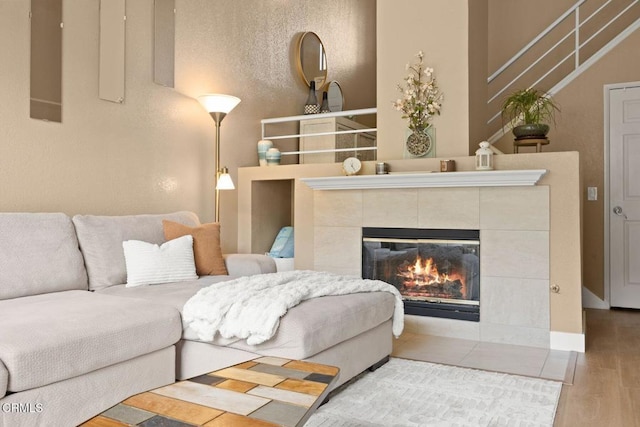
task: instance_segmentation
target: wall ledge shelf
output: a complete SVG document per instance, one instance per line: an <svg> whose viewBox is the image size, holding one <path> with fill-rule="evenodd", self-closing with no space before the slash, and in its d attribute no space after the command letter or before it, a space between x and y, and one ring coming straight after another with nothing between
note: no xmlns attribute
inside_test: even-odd
<svg viewBox="0 0 640 427"><path fill-rule="evenodd" d="M385 189L404 188L471 187L531 186L535 184L547 173L547 169L536 169L534 170L503 170L481 171L467 171L440 173L392 173L384 175L366 175L308 178L301 178L302 182L315 190Z"/></svg>

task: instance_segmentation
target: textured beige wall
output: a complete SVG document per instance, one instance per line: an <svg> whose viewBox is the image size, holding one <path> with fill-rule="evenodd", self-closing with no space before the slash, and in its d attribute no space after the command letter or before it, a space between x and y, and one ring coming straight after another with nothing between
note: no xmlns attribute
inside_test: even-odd
<svg viewBox="0 0 640 427"><path fill-rule="evenodd" d="M304 31L315 31L326 46L329 80L338 80L343 88L346 109L375 107L376 55L375 35L376 29L375 0L324 0L320 2L309 0L286 0L274 1L252 0L177 0L178 12L176 20L176 90L192 97L211 91L236 95L243 101L224 119L221 130L221 164L229 166L232 177L237 179L237 167L257 165L256 145L261 136L260 119L301 114L309 90L298 75L292 59L299 36ZM234 251L237 237L238 192L222 192L221 197L221 218L223 239L229 251ZM297 141L276 141L274 145L284 151L297 149ZM210 122L207 131L207 139L213 142L215 130L212 120L203 113ZM209 156L212 168L207 170L207 179L213 179L213 156Z"/></svg>
<svg viewBox="0 0 640 427"><path fill-rule="evenodd" d="M290 60L296 36L303 31L316 31L325 43L328 51L329 78L340 81L344 90L346 109L375 106L375 0L285 0L266 2L262 0L178 0L176 24L176 91L153 84L153 0L127 1L126 48L126 98L123 105L98 100L99 0L64 0L63 71L63 123L57 124L29 119L29 0L0 0L0 118L0 211L62 211L67 213L124 214L163 212L185 209L196 211L204 222L213 220L214 123L193 97L213 91L237 95L244 101L222 122L222 161L236 178L237 166L257 165L256 144L260 136L260 118L298 114L308 95ZM222 193L222 223L224 251L235 251L237 244L237 192Z"/></svg>
<svg viewBox="0 0 640 427"><path fill-rule="evenodd" d="M468 39L469 49L468 53L469 61L469 119L468 154L473 155L478 148L481 141L486 140L487 95L488 45L488 0L474 0L469 2L469 11L468 22L469 30Z"/></svg>
<svg viewBox="0 0 640 427"><path fill-rule="evenodd" d="M127 42L127 97L123 105L98 100L99 0L65 0L63 13L65 25L63 39L63 120L61 124L29 119L29 0L1 0L0 5L0 91L2 98L0 105L0 211L61 211L71 214L79 213L116 214L171 211L179 209L191 209L207 216L212 204L202 198L206 185L200 172L200 160L209 153L204 132L208 130L208 124L194 101L176 92L154 85L151 78L152 42L152 1L128 1Z"/></svg>
<svg viewBox="0 0 640 427"><path fill-rule="evenodd" d="M469 111L468 16L468 0L382 0L377 2L378 29L377 33L378 61L377 69L378 143L378 160L402 159L407 121L390 106L399 96L397 86L406 75L405 64L415 61L415 54L421 49L425 54L425 64L434 68L436 78L444 96L441 116L436 116L432 122L436 132L436 157L449 157L467 155L469 150Z"/></svg>
<svg viewBox="0 0 640 427"><path fill-rule="evenodd" d="M562 112L556 119L557 123L552 129L549 136L551 143L544 148L544 152L576 151L580 152L580 163L583 180L581 195L583 203L583 284L598 297L605 299L604 282L604 195L606 190L604 186L605 149L604 142L604 95L603 88L605 84L639 81L640 57L637 52L640 41L640 31L636 32L556 95L556 99L560 105ZM512 136L506 135L496 146L506 152L512 152ZM597 187L599 197L598 201L586 201L586 189L589 185Z"/></svg>
<svg viewBox="0 0 640 427"><path fill-rule="evenodd" d="M559 93L556 98L562 107L562 113L555 129L550 151L563 151L574 150L580 152L581 166L583 177L583 186L581 190L583 201L583 257L584 261L583 280L586 287L599 297L608 299L608 295L604 296L604 196L606 189L604 185L605 152L604 139L604 85L609 84L636 81L640 80L640 56L637 51L640 44L640 31L636 31L633 35ZM597 201L586 201L586 187L597 186L599 197Z"/></svg>
<svg viewBox="0 0 640 427"><path fill-rule="evenodd" d="M489 8L488 20L489 34L489 44L488 65L490 74L495 71L515 54L540 32L574 4L576 0L540 0L536 1L524 0L488 0Z"/></svg>

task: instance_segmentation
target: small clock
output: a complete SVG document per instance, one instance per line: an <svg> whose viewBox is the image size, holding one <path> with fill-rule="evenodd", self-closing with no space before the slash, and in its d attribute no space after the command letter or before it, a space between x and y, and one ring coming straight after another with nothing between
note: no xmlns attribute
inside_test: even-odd
<svg viewBox="0 0 640 427"><path fill-rule="evenodd" d="M346 175L350 176L355 175L359 173L362 167L361 161L358 158L354 157L347 157L343 162L343 169L346 174Z"/></svg>

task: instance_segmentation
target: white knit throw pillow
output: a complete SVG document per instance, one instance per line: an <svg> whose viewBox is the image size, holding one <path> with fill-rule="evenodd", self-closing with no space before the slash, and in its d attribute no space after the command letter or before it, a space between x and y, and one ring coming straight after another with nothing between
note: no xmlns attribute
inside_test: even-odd
<svg viewBox="0 0 640 427"><path fill-rule="evenodd" d="M127 274L127 282L126 287L132 287L151 284L157 284L197 279L195 267L193 248L193 238L190 234L166 242L162 246L136 240L123 241L123 245Z"/></svg>

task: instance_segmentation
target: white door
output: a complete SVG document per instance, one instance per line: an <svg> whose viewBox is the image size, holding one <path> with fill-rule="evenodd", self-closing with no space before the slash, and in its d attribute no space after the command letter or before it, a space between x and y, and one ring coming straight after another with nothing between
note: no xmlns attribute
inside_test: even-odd
<svg viewBox="0 0 640 427"><path fill-rule="evenodd" d="M640 86L610 90L609 119L609 239L611 306L617 307L640 308Z"/></svg>

